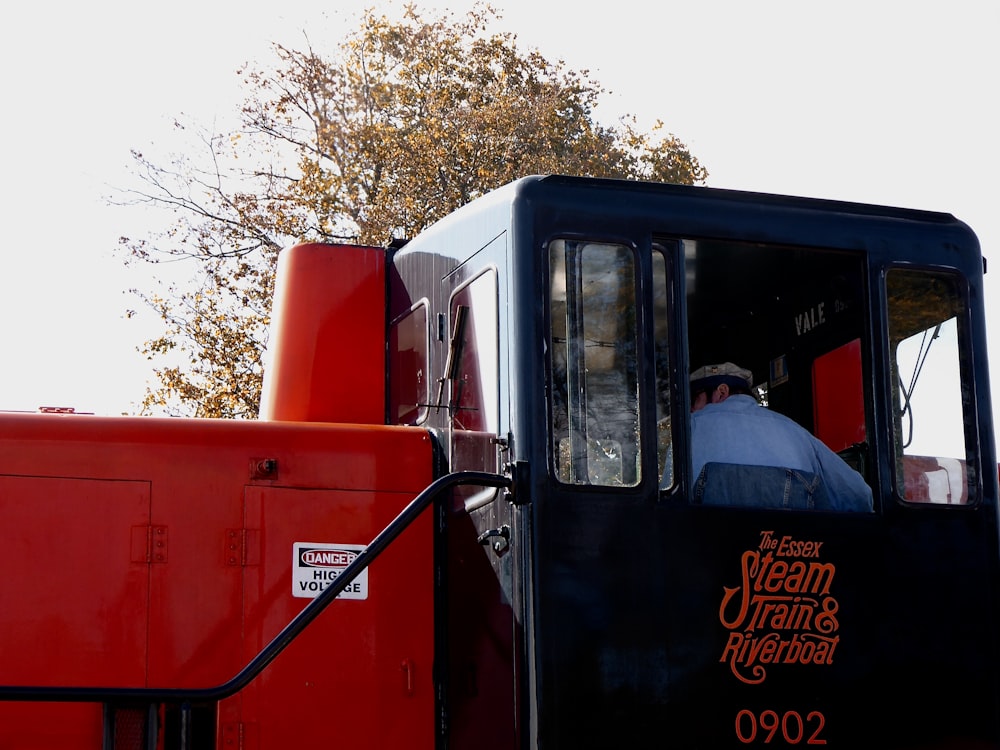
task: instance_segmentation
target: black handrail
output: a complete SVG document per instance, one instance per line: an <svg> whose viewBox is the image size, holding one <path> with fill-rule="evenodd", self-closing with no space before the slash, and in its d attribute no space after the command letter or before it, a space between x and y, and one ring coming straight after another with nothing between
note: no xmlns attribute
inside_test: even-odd
<svg viewBox="0 0 1000 750"><path fill-rule="evenodd" d="M102 702L121 701L181 703L215 702L231 696L244 688L255 678L364 570L424 511L441 491L460 485L477 485L501 488L511 488L511 478L484 472L465 471L450 474L436 480L414 498L328 586L293 618L240 672L224 683L208 688L138 688L31 686L0 686L0 701L37 701Z"/></svg>

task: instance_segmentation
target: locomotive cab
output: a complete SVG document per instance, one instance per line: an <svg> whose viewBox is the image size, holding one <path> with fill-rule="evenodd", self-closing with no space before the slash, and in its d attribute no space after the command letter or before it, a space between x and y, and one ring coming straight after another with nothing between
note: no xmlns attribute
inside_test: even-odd
<svg viewBox="0 0 1000 750"><path fill-rule="evenodd" d="M950 215L677 186L549 177L524 179L456 212L412 242L392 259L394 342L417 341L390 352L394 418L439 429L447 436L449 469L497 467L515 474L514 495L490 491L451 499L441 590L450 634L442 645L451 676L444 707L455 748L465 728L494 727L484 746L673 747L874 743L899 748L998 743L998 656L991 634L998 623L997 474L991 431L982 304L983 263L974 233ZM871 489L869 501L853 509L785 508L753 481L720 505L700 496L691 462L691 371L724 361L751 370L758 407L783 414L817 438Z"/></svg>

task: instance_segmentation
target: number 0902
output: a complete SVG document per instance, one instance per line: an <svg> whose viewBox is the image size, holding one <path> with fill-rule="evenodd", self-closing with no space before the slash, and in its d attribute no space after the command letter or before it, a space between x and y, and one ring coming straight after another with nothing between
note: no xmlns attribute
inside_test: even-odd
<svg viewBox="0 0 1000 750"><path fill-rule="evenodd" d="M745 709L736 714L735 725L736 734L741 743L750 744L759 741L765 743L782 741L786 744L795 745L804 743L810 745L826 745L826 740L820 736L825 724L825 717L820 711L811 711L803 718L798 711L788 711L781 714L772 710L766 710L758 713Z"/></svg>

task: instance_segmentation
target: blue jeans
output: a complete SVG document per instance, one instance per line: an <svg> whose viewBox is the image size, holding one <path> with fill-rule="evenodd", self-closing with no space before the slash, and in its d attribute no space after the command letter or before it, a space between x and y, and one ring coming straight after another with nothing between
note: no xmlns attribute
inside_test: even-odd
<svg viewBox="0 0 1000 750"><path fill-rule="evenodd" d="M808 472L786 468L710 462L704 466L695 483L694 495L695 503L710 505L739 506L809 510L828 510L832 508L820 476Z"/></svg>

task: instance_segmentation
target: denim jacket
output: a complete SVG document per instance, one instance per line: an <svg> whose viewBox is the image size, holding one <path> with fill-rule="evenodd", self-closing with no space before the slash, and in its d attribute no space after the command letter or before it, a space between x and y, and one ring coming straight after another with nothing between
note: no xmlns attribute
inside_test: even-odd
<svg viewBox="0 0 1000 750"><path fill-rule="evenodd" d="M752 396L734 394L721 403L710 404L691 415L693 471L699 481L696 487L696 501L700 487L702 502L708 497L723 497L714 487L723 479L713 480L711 469L704 479L700 479L706 464L734 464L749 466L779 468L779 472L746 472L722 471L732 480L740 484L745 501L737 503L738 495L730 494L726 504L765 505L769 507L813 507L817 509L870 512L873 508L872 491L861 476L835 453L805 429L789 418L760 406ZM754 483L767 481L769 489L755 488Z"/></svg>

